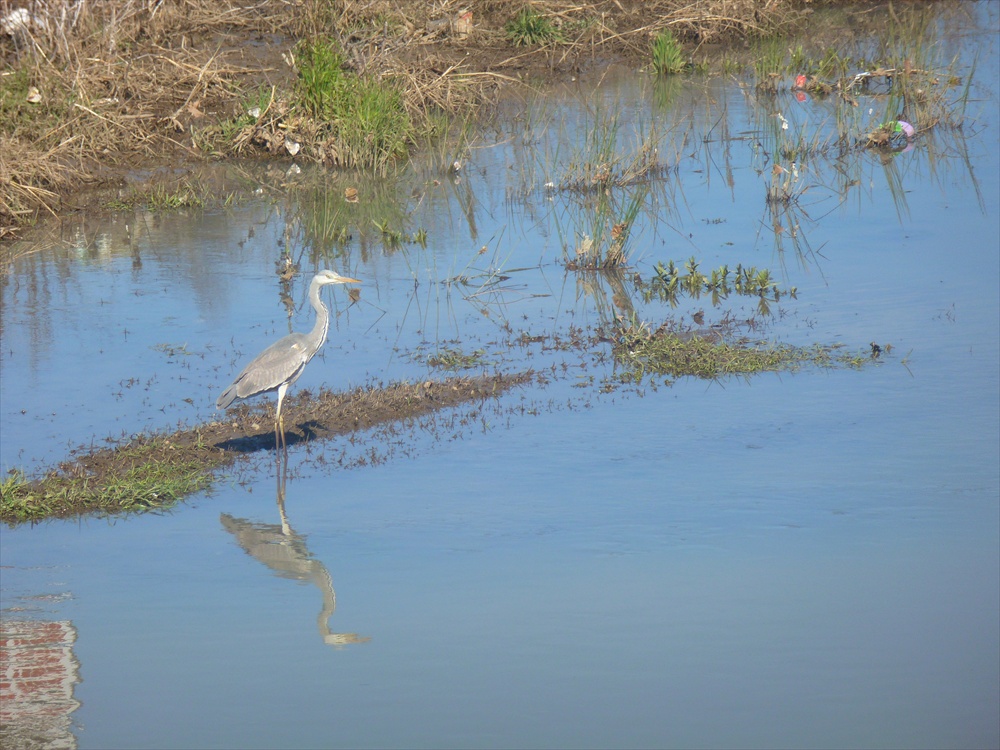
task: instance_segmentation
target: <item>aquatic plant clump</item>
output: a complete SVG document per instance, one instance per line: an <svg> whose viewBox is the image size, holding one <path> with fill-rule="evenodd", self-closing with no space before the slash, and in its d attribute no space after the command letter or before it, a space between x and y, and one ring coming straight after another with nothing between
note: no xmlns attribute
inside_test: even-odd
<svg viewBox="0 0 1000 750"><path fill-rule="evenodd" d="M767 268L759 269L754 266L745 267L739 263L732 271L727 264L713 270L709 276L701 272L696 258L692 257L685 262L683 274L671 259L665 266L661 261L656 264L653 275L648 283L639 281L646 302L655 299L672 303L685 294L696 299L704 294L712 295L715 303L734 293L743 296L752 296L779 301L783 294L795 298L798 290L794 286L783 290L775 280Z"/></svg>
<svg viewBox="0 0 1000 750"><path fill-rule="evenodd" d="M591 216L591 229L593 235L584 233L578 243L572 256L568 256L565 261L566 269L573 271L602 271L620 269L628 265L629 255L627 247L633 225L645 201L648 190L639 190L632 196L627 205L621 208L605 194L599 198L597 210Z"/></svg>
<svg viewBox="0 0 1000 750"><path fill-rule="evenodd" d="M620 323L614 337L614 356L621 369L618 374L621 380L639 382L646 378L660 376L669 382L686 376L714 380L735 376L747 377L767 372L793 372L806 367L841 368L858 368L877 360L877 356L843 351L840 345L817 345L806 347L752 341L734 336L735 326L731 323L693 330L684 330L668 322L653 331L648 324L634 319Z"/></svg>

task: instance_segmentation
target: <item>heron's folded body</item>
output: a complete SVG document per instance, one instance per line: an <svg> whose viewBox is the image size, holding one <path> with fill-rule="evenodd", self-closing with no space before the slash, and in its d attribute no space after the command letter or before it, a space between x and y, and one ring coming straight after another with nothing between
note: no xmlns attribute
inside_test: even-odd
<svg viewBox="0 0 1000 750"><path fill-rule="evenodd" d="M310 334L292 333L269 346L249 363L217 400L217 407L221 409L229 407L233 402L276 390L278 395L275 423L276 444L279 437L284 444L284 430L281 415L281 405L288 387L298 379L305 367L326 340L329 323L329 312L320 298L320 288L326 284L361 283L355 279L341 276L329 270L323 270L316 274L310 285L309 296L310 302L318 316Z"/></svg>

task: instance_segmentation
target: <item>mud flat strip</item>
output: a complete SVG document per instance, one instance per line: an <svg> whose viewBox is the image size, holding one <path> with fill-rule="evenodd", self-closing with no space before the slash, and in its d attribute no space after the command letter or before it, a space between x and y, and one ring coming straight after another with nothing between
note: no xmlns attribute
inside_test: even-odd
<svg viewBox="0 0 1000 750"><path fill-rule="evenodd" d="M144 435L109 448L76 450L73 456L37 479L28 479L22 474L11 474L0 486L0 519L10 525L89 514L112 515L168 508L192 493L209 489L219 470L249 456L274 449L274 401L231 409L225 419L170 433ZM393 422L408 420L469 403L495 398L514 387L534 381L535 373L529 372L488 375L360 387L342 394L322 389L317 395L304 390L284 402L284 411L287 444L324 440Z"/></svg>

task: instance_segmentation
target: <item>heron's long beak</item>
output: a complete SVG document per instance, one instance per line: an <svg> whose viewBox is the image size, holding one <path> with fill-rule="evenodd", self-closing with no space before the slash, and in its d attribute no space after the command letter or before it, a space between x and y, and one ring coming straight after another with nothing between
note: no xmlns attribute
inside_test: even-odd
<svg viewBox="0 0 1000 750"><path fill-rule="evenodd" d="M353 278L341 277L340 276L340 281L343 283L356 283L360 284L363 283L359 280Z"/></svg>

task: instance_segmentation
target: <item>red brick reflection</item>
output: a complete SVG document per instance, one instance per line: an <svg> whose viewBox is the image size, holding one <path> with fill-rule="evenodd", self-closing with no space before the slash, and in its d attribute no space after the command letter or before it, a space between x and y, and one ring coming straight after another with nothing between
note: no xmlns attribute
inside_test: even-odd
<svg viewBox="0 0 1000 750"><path fill-rule="evenodd" d="M73 652L76 630L70 621L5 620L0 625L0 736L4 741L29 740L32 747L76 747L76 740L71 731L71 715L80 704L72 695L78 680L78 662Z"/></svg>

